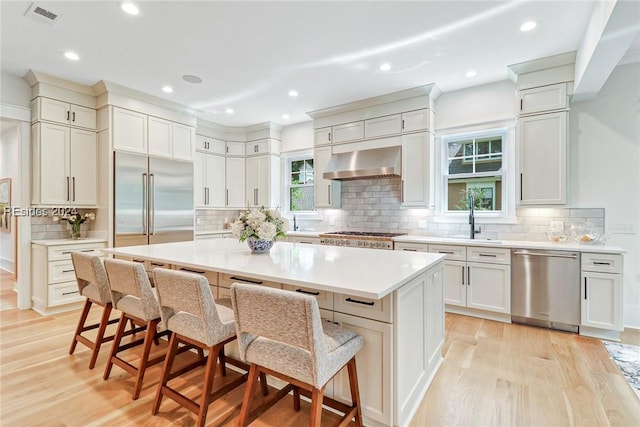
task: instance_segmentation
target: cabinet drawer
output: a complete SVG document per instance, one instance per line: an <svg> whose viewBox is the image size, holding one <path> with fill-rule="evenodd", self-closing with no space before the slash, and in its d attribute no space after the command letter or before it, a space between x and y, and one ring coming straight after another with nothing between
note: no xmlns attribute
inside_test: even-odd
<svg viewBox="0 0 640 427"><path fill-rule="evenodd" d="M429 252L445 254L447 260L458 260L465 261L467 256L467 248L464 246L449 245L429 244Z"/></svg>
<svg viewBox="0 0 640 427"><path fill-rule="evenodd" d="M319 309L333 310L334 306L333 297L333 293L304 287L288 285L283 285L283 289L287 290L315 296L318 302Z"/></svg>
<svg viewBox="0 0 640 427"><path fill-rule="evenodd" d="M219 286L221 287L230 288L231 284L236 282L241 283L260 285L267 286L275 288L282 289L282 284L280 283L257 279L249 278L237 275L233 275L221 273L219 280Z"/></svg>
<svg viewBox="0 0 640 427"><path fill-rule="evenodd" d="M581 270L586 271L609 273L622 273L622 256L615 254L583 253L581 259Z"/></svg>
<svg viewBox="0 0 640 427"><path fill-rule="evenodd" d="M427 252L428 252L428 245L424 243L418 243L398 242L394 242L394 250L408 251Z"/></svg>
<svg viewBox="0 0 640 427"><path fill-rule="evenodd" d="M65 282L70 281L75 281L75 273L72 261L70 260L65 260L63 261L53 261L48 263L48 282L49 284Z"/></svg>
<svg viewBox="0 0 640 427"><path fill-rule="evenodd" d="M48 261L67 260L71 260L71 252L75 251L87 253L93 255L99 256L103 256L103 252L99 249L106 247L104 243L95 243L91 244L85 244L56 246L52 246L48 248Z"/></svg>
<svg viewBox="0 0 640 427"><path fill-rule="evenodd" d="M399 113L395 115L387 116L371 119L365 121L365 129L364 133L366 138L373 138L383 136L399 134L401 131L401 117Z"/></svg>
<svg viewBox="0 0 640 427"><path fill-rule="evenodd" d="M332 142L335 143L354 141L364 139L364 122L360 121L360 122L349 123L333 127L333 135Z"/></svg>
<svg viewBox="0 0 640 427"><path fill-rule="evenodd" d="M77 302L84 301L84 297L79 294L77 283L74 281L72 282L68 282L60 283L48 286L48 306L55 306Z"/></svg>
<svg viewBox="0 0 640 427"><path fill-rule="evenodd" d="M206 270L202 270L194 268L177 265L173 265L172 268L176 270L202 275L206 277L210 285L217 286L219 282L218 272L210 271ZM214 296L215 298L215 293Z"/></svg>
<svg viewBox="0 0 640 427"><path fill-rule="evenodd" d="M485 247L467 247L467 260L470 261L500 264L510 264L510 249Z"/></svg>
<svg viewBox="0 0 640 427"><path fill-rule="evenodd" d="M334 311L380 321L384 322L391 323L393 315L392 308L393 301L392 294L388 295L382 299L378 300L336 293L334 296Z"/></svg>

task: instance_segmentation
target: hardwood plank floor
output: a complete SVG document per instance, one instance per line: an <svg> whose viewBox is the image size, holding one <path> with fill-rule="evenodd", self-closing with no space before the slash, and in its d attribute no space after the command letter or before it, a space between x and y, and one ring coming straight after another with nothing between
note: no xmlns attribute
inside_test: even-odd
<svg viewBox="0 0 640 427"><path fill-rule="evenodd" d="M447 314L443 365L410 425L415 427L434 426L640 426L640 402L609 357L600 341L566 333L513 324L506 324L451 314ZM79 311L44 317L30 310L22 311L15 309L15 297L9 275L0 272L1 288L0 307L9 307L0 311L0 426L28 426L37 425L58 426L114 425L123 426L191 426L196 417L172 401L164 398L158 417L150 414L161 365L150 367L146 375L140 399L131 402L132 377L115 366L108 381L101 380L110 344L102 350L95 369L88 370L90 351L80 344L73 356L67 354ZM309 405L303 402L299 414L292 409L292 399L288 396L250 425L257 427L292 427L308 425ZM244 390L242 386L210 406L207 426L234 426ZM199 369L175 381L184 386L188 397L198 396L203 371ZM325 409L322 426L334 425L339 417ZM237 374L230 372L227 378L217 377L216 386L232 379ZM138 355L136 349L129 356L133 362ZM160 352L167 345L163 341L156 351ZM91 316L92 320L99 319L96 311Z"/></svg>

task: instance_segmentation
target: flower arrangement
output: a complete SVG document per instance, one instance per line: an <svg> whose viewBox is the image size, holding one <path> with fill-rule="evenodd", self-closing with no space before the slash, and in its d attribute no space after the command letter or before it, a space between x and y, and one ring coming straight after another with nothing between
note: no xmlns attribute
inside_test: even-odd
<svg viewBox="0 0 640 427"><path fill-rule="evenodd" d="M285 237L285 231L287 228L287 220L280 215L279 211L267 209L263 207L244 210L238 218L231 224L232 235L237 238L242 242L248 239L275 241L278 238Z"/></svg>
<svg viewBox="0 0 640 427"><path fill-rule="evenodd" d="M57 222L61 220L64 220L68 222L71 228L71 239L78 239L80 236L80 225L89 220L94 221L96 218L95 213L91 212L83 215L79 214L73 214L69 216L58 217L56 216L53 217L53 221Z"/></svg>

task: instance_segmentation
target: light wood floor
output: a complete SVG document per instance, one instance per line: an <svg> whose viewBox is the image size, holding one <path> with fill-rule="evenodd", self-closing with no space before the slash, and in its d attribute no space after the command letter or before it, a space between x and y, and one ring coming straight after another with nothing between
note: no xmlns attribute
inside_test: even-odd
<svg viewBox="0 0 640 427"><path fill-rule="evenodd" d="M443 364L410 426L640 426L640 402L608 356L600 341L560 332L519 325L512 325L447 314L445 356ZM101 380L109 346L102 350L95 369L88 371L89 351L80 344L72 357L67 353L78 311L43 318L31 310L24 311L8 308L0 312L0 426L54 425L59 426L114 425L121 426L192 426L196 417L172 401L164 399L158 416L152 416L150 412L161 365L150 368L146 375L140 399L134 402L130 397L133 382L130 375L115 366L108 381ZM308 422L308 406L303 402L301 411L296 414L288 396L253 423L254 427L284 427L305 426ZM243 386L210 406L207 425L234 426L244 388ZM198 395L202 371L197 369L191 375L173 381L182 383L192 398ZM322 426L334 425L338 417L325 410ZM0 296L2 305L15 296L3 291ZM0 274L1 290L7 288L8 275ZM130 358L134 361L137 351L132 351Z"/></svg>

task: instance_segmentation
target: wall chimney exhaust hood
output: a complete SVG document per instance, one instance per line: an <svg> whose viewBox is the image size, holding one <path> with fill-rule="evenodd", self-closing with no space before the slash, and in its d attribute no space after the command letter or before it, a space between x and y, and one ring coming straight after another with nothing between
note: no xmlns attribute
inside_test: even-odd
<svg viewBox="0 0 640 427"><path fill-rule="evenodd" d="M401 177L401 146L388 147L355 151L335 154L332 155L323 174L323 178L335 180L349 180L371 178Z"/></svg>

